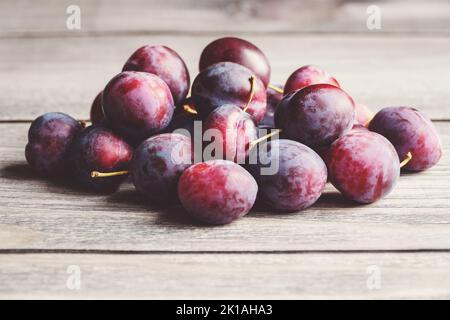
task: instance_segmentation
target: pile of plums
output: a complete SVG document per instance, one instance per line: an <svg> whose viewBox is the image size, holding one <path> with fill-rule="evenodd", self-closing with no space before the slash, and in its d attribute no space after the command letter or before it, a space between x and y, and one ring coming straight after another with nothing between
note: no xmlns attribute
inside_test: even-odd
<svg viewBox="0 0 450 320"><path fill-rule="evenodd" d="M275 211L298 211L313 205L322 194L328 179L345 197L360 203L371 203L387 195L397 183L401 170L420 171L434 166L443 154L440 139L431 121L416 109L409 107L386 107L374 115L365 105L355 102L336 79L318 66L306 65L294 71L283 85L270 84L271 69L267 58L259 48L244 39L228 37L215 40L202 51L199 64L200 71L190 87L190 76L184 61L173 49L159 45L146 45L136 50L125 63L121 72L112 78L94 100L91 109L91 126L62 113L47 113L37 118L29 129L26 159L36 172L45 177L73 179L85 188L99 192L114 192L129 174L137 191L150 202L161 204L181 203L185 210L195 218L209 224L226 224L248 213L257 199ZM267 134L260 134L261 129L268 129ZM220 148L211 148L209 141Z"/></svg>

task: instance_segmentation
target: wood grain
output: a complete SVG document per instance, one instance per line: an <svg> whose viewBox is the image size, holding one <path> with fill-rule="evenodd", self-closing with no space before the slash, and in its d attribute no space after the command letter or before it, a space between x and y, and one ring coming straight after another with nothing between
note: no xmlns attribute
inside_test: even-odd
<svg viewBox="0 0 450 320"><path fill-rule="evenodd" d="M339 80L343 88L357 100L376 110L388 105L413 105L434 119L450 119L450 92L447 87L450 82L450 63L448 57L450 50L450 38L436 37L390 36L306 35L294 36L249 36L248 38L263 49L272 63L273 83L284 83L291 72L302 65L314 63L323 66ZM179 52L188 64L192 79L197 73L197 64L202 48L216 36L117 36L93 38L9 39L0 39L0 120L31 120L43 113L51 111L61 111L85 120L89 115L90 105L94 97L121 68L128 57L137 48L146 43L166 44Z"/></svg>
<svg viewBox="0 0 450 320"><path fill-rule="evenodd" d="M164 254L137 255L53 254L0 255L0 298L37 298L41 299L58 298L101 298L206 299L234 299L257 298L276 299L327 298L390 299L450 299L450 253L336 253L330 254ZM72 273L68 273L68 266L77 266L81 272L80 290L68 289L67 282ZM378 290L369 279L380 274L380 286Z"/></svg>
<svg viewBox="0 0 450 320"><path fill-rule="evenodd" d="M436 167L424 173L403 175L396 189L386 198L371 205L361 206L346 200L330 185L320 200L311 208L295 214L275 214L258 205L247 217L232 224L220 227L211 227L194 224L180 207L159 208L146 203L144 199L135 193L132 184L126 183L118 193L110 195L98 195L87 193L65 183L50 182L37 178L25 163L23 154L28 124L3 124L0 139L1 168L0 185L0 249L46 249L158 251L240 251L361 250L450 249L450 216L449 159L446 155ZM450 151L450 122L436 123L443 141L445 155Z"/></svg>
<svg viewBox="0 0 450 320"><path fill-rule="evenodd" d="M0 36L39 36L65 33L69 36L104 33L129 32L195 32L200 33L223 32L251 32L267 34L269 32L375 32L367 30L366 21L368 17L367 9L371 4L380 7L382 20L381 29L374 31L380 33L405 32L411 33L438 32L448 33L450 29L450 4L444 0L421 1L417 0L374 1L328 0L324 1L308 0L235 0L231 1L213 0L92 0L79 0L75 2L81 8L81 31L70 31L66 28L67 8L74 1L64 0L49 0L31 1L3 0L0 4Z"/></svg>

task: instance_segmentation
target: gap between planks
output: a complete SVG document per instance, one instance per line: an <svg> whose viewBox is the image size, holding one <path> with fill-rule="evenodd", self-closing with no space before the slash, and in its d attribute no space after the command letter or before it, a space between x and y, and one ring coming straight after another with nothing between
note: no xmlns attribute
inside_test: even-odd
<svg viewBox="0 0 450 320"><path fill-rule="evenodd" d="M369 33L366 31L317 31L312 30L308 31L288 30L277 30L261 32L257 31L235 31L231 32L226 30L208 31L190 31L168 30L111 30L109 31L93 31L71 32L16 32L0 33L0 40L17 39L56 39L61 38L65 39L70 38L95 38L118 37L151 36L166 36L189 37L220 37L226 34L231 34L238 37L249 36L255 37L278 36L303 36L332 35L337 36L341 35L346 36L353 36L357 37L363 35L369 37L406 37L410 36L417 37L435 37L450 38L450 32L446 31L414 31L410 32L404 31L386 31L374 33Z"/></svg>
<svg viewBox="0 0 450 320"><path fill-rule="evenodd" d="M23 249L0 249L0 255L11 254L11 255L32 254L84 254L107 255L159 255L163 254L172 255L194 255L209 254L232 255L240 254L244 255L253 254L261 255L270 254L284 254L288 255L303 254L362 254L366 253L375 254L398 253L400 254L421 253L450 253L450 249L437 249L433 248L417 249L378 249L356 250L252 250L248 251L242 250L227 251L207 250L198 251L192 250L123 250L107 250L85 249Z"/></svg>

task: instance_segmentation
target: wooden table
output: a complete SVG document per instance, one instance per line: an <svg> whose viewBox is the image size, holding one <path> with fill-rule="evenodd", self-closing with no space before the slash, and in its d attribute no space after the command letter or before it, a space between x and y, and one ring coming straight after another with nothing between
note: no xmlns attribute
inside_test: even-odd
<svg viewBox="0 0 450 320"><path fill-rule="evenodd" d="M79 31L65 30L65 9L68 4L48 0L19 3L11 0L0 3L0 226L0 298L370 298L450 298L450 141L450 48L448 3L439 1L429 8L412 5L412 18L400 20L392 13L402 1L386 4L386 29L372 32L365 29L364 18L354 12L364 12L367 3L351 2L324 8L320 12L334 12L333 19L320 16L303 25L292 16L285 20L268 20L258 11L245 11L245 2L236 1L222 8L219 1L198 1L192 7L178 0L154 1L133 0L130 5L109 5L104 1L81 1L83 28ZM135 49L143 44L163 43L177 50L188 63L192 78L196 75L199 54L206 43L225 34L235 34L254 42L267 53L272 65L274 83L282 83L295 68L310 63L321 65L339 79L344 89L356 99L376 110L388 105L412 105L420 109L434 120L443 142L445 154L438 166L423 173L403 174L395 190L385 199L370 205L361 206L345 200L331 185L312 208L293 214L277 214L256 209L243 219L227 226L209 227L195 225L179 208L157 208L145 203L128 181L117 193L108 196L91 194L63 184L53 183L37 178L26 164L24 152L30 120L47 111L66 112L80 119L87 119L91 101ZM413 15L422 9L433 12L429 15Z"/></svg>

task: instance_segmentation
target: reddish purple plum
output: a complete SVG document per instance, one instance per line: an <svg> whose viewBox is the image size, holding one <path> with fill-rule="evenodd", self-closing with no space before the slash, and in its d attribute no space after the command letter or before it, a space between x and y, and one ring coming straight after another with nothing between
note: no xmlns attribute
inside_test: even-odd
<svg viewBox="0 0 450 320"><path fill-rule="evenodd" d="M294 71L289 77L284 87L284 94L287 94L293 91L299 90L311 85L318 84L329 84L337 87L341 87L340 86L337 80L325 71L319 67L314 65L306 65Z"/></svg>
<svg viewBox="0 0 450 320"><path fill-rule="evenodd" d="M160 45L146 45L135 51L127 61L123 67L123 71L136 71L152 73L164 80L169 87L176 105L180 105L184 100L188 93L190 85L190 78L188 70L184 61L173 49Z"/></svg>
<svg viewBox="0 0 450 320"><path fill-rule="evenodd" d="M226 104L231 104L236 105L243 109L250 114L256 123L259 123L263 118L266 111L266 90L263 84L259 79L254 77L249 69L241 65L230 62L220 62L209 67L200 72L193 83L192 90L192 98L201 118L206 118L210 112L219 107ZM252 81L253 83L254 94L252 96Z"/></svg>
<svg viewBox="0 0 450 320"><path fill-rule="evenodd" d="M442 145L436 129L430 119L425 116L414 108L404 107L388 107L380 110L370 122L369 129L382 135L388 139L394 146L401 161L407 158L408 151L412 153L412 159L402 168L411 171L419 171L428 169L438 163L443 154Z"/></svg>
<svg viewBox="0 0 450 320"><path fill-rule="evenodd" d="M239 163L244 163L249 151L250 143L258 138L258 131L256 126L249 114L245 112L237 106L228 104L230 105L224 105L212 111L209 115L204 125L204 136L207 136L208 132L214 137L213 144L221 149L220 152L223 157L219 157L215 154L216 158L221 158L233 161Z"/></svg>
<svg viewBox="0 0 450 320"><path fill-rule="evenodd" d="M251 70L263 83L266 88L269 85L271 69L268 60L262 51L253 44L243 39L232 37L224 37L216 40L207 45L201 55L199 65L199 70L202 71L210 66L219 62L233 62L244 66Z"/></svg>
<svg viewBox="0 0 450 320"><path fill-rule="evenodd" d="M272 87L268 87L266 91L267 101L267 105L266 112L263 119L259 124L260 127L267 128L273 128L275 127L274 118L276 108L283 98L283 87L280 85L272 85ZM273 87L277 88L280 90L276 90Z"/></svg>
<svg viewBox="0 0 450 320"><path fill-rule="evenodd" d="M352 99L349 95L339 88L328 84L316 84L304 88L286 95L277 108L275 115L275 123L276 127L282 129L283 137L297 141L312 147L328 145L351 129L354 121L354 104Z"/></svg>
<svg viewBox="0 0 450 320"><path fill-rule="evenodd" d="M398 156L392 144L383 136L368 130L357 129L350 132L335 141L331 146L327 156L330 181L343 195L352 200L361 203L370 203L374 202L390 193L398 181L400 173L400 165Z"/></svg>
<svg viewBox="0 0 450 320"><path fill-rule="evenodd" d="M51 112L40 116L32 122L28 134L28 142L25 151L25 155L28 162L35 172L43 176L50 177L54 177L67 176L68 171L67 164L68 153L74 140L82 129L82 125L78 121L66 114L57 112Z"/></svg>
<svg viewBox="0 0 450 320"><path fill-rule="evenodd" d="M94 124L98 124L102 123L105 117L103 110L102 103L102 96L103 92L102 90L95 98L91 106L90 115L90 119L93 125Z"/></svg>
<svg viewBox="0 0 450 320"><path fill-rule="evenodd" d="M275 209L281 211L295 211L302 210L314 204L321 195L325 187L327 180L327 169L325 164L321 157L310 148L298 142L284 139L269 141L264 147L258 150L258 160L256 165L251 165L251 171L254 175L258 183L259 191L259 195L266 204Z"/></svg>
<svg viewBox="0 0 450 320"><path fill-rule="evenodd" d="M208 224L227 224L247 214L252 207L256 199L258 187L255 180L244 168L233 162L226 160L211 160L204 162L195 164L184 171L180 178L178 185L178 192L179 198L184 208L196 219Z"/></svg>
<svg viewBox="0 0 450 320"><path fill-rule="evenodd" d="M116 75L106 86L103 93L103 108L108 126L132 144L136 144L149 137L164 130L168 125L172 117L174 109L174 104L172 95L166 83L156 75L148 73L131 71L127 71Z"/></svg>
<svg viewBox="0 0 450 320"><path fill-rule="evenodd" d="M368 126L368 125L370 121L373 117L374 115L372 111L365 105L359 103L355 103L355 123L358 123L364 126Z"/></svg>
<svg viewBox="0 0 450 320"><path fill-rule="evenodd" d="M177 200L177 186L179 178L184 171L192 164L192 152L191 139L183 135L175 133L167 133L154 136L142 142L135 151L131 166L131 175L135 186L138 192L142 194L145 198L155 203L169 203Z"/></svg>
<svg viewBox="0 0 450 320"><path fill-rule="evenodd" d="M91 175L94 170L103 173L108 173L127 170L133 155L133 150L131 146L121 138L108 129L99 125L92 125L81 132L75 141L70 152L70 160L73 177L83 186L94 191L109 193L115 191L123 180L125 179L126 175L107 177L92 177Z"/></svg>

